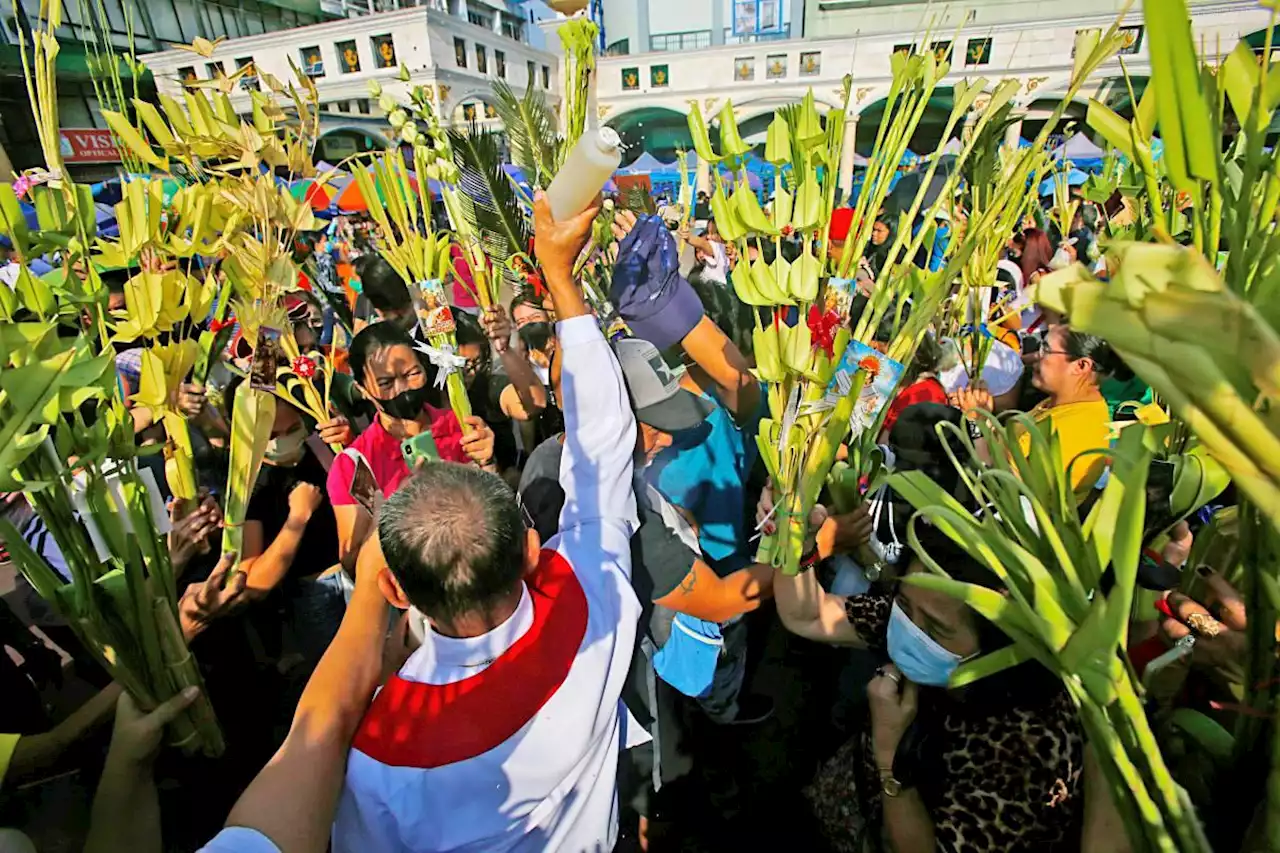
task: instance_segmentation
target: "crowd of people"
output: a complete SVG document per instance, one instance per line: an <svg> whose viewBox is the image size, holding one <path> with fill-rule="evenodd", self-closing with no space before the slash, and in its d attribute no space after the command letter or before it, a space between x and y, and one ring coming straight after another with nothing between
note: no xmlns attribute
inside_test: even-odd
<svg viewBox="0 0 1280 853"><path fill-rule="evenodd" d="M778 624L803 644L841 646L850 651L820 657L832 704L819 715L831 736L803 794L808 809L762 819L812 825L815 849L914 851L1128 850L1128 841L1070 699L1058 678L1033 659L966 687L948 686L955 668L1012 641L961 601L899 580L926 567L907 541L912 507L887 487L847 514L820 505L811 517L799 574L790 575L755 557L760 536L774 533L773 496L756 445L769 400L753 370L752 311L734 298L730 276L743 259L708 220L690 227L620 209L611 226L619 243L609 298L631 335L611 335L586 302L573 270L599 208L556 222L540 196L533 207L539 286L484 310L459 286L450 292L461 370L473 414L458 422L426 343L407 283L378 255L375 238L316 239L297 247L319 275L289 301L289 320L302 350L322 349L337 366L329 421L280 403L245 518L240 563L218 553L231 412L243 381L216 369L208 386L184 385L175 402L192 424L201 494L194 503L175 501L168 547L181 578L180 619L229 746L217 761L161 754L164 725L196 698L194 688L146 713L110 679L20 577L0 626L0 738L0 796L79 760L74 747L116 714L83 849L100 851L580 851L613 850L622 830L641 849L687 849L688 825L668 827L663 796L705 763L713 764L775 715L776 701L751 683L760 637ZM1097 259L1096 233L1106 212L1084 204L1069 234L1029 219L1010 242L986 304L993 337L979 381L969 381L963 344L928 333L891 402L880 439L899 470L921 470L958 497L962 479L939 442L937 424L967 425L980 458L990 453L976 424L980 412L1024 411L1059 438L1064 462L1107 445L1114 426L1150 393L1106 344L1032 302L1030 288L1049 270ZM1174 593L1133 642L1173 643L1191 630L1213 639L1232 633L1233 618ZM40 691L65 668L45 638L71 659L76 675L101 692L54 726ZM918 544L954 578L998 591L1002 582L937 531L921 530ZM889 257L896 221L880 218L856 267L855 324ZM57 545L19 493L3 509L28 544L57 569ZM1066 471L1082 505L1095 494L1107 460L1094 454ZM1194 529L1183 522L1151 560L1157 569L1186 561ZM949 216L914 262L936 270L953 224ZM834 251L845 251L854 211L837 209L827 236ZM123 349L115 360L122 388L138 383L137 350ZM139 443L164 441L146 408L132 409ZM680 275L658 276L654 257L683 246ZM0 851L31 850L18 828L0 831ZM123 308L123 274L106 274L115 309ZM247 358L234 337L225 361Z"/></svg>

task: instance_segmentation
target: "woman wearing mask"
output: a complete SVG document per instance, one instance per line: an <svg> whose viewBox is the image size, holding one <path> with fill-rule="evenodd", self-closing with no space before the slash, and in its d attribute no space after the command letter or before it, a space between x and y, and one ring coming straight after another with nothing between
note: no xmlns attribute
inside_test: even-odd
<svg viewBox="0 0 1280 853"><path fill-rule="evenodd" d="M878 217L874 223L869 244L864 252L864 259L868 270L873 280L877 278L888 259L888 254L892 244L893 231L886 218Z"/></svg>
<svg viewBox="0 0 1280 853"><path fill-rule="evenodd" d="M548 437L559 434L564 428L563 418L554 395L553 364L557 358L558 346L554 323L534 320L518 327L518 336L534 373L547 391L547 399L537 419L532 435L526 435L525 448L535 447Z"/></svg>
<svg viewBox="0 0 1280 853"><path fill-rule="evenodd" d="M373 528L372 510L378 499L388 497L411 472L402 452L402 442L430 431L441 461L476 464L489 471L497 472L494 456L494 433L479 416L468 416L465 436L442 391L433 386L425 358L414 348L407 334L390 322L371 324L356 335L350 347L349 362L363 394L378 411L373 421L335 461L328 474L327 489L336 517L339 541L338 554L345 567L352 568L359 548Z"/></svg>
<svg viewBox="0 0 1280 853"><path fill-rule="evenodd" d="M957 599L905 583L847 598L823 592L812 570L789 576L777 571L773 582L779 615L789 631L815 641L869 649L887 659L867 686L870 725L841 748L807 792L833 849L857 853L881 850L962 853L1005 853L1011 851L1124 849L1124 837L1103 781L1086 747L1071 699L1055 675L1031 660L962 688L948 688L949 678L959 665L1011 644L1001 631ZM1000 580L927 525L918 525L922 547L956 579L1000 591ZM917 557L911 554L907 575L927 571ZM827 555L816 544L809 563Z"/></svg>
<svg viewBox="0 0 1280 853"><path fill-rule="evenodd" d="M246 576L245 599L259 601L279 587L284 593L289 623L298 642L309 672L319 660L337 630L345 610L344 595L335 566L337 562L337 534L334 513L323 490L327 472L307 443L309 432L299 410L279 400L261 470L248 505L243 526L242 570ZM224 397L229 412L242 383L238 378L230 384Z"/></svg>
<svg viewBox="0 0 1280 853"><path fill-rule="evenodd" d="M463 312L456 315L458 355L466 360L463 373L473 411L495 430L495 454L499 468L505 472L515 467L519 461L517 444L512 422L524 423L532 420L546 407L548 395L545 387L536 375L530 362L510 346L512 327L503 308L495 305L478 320Z"/></svg>
<svg viewBox="0 0 1280 853"><path fill-rule="evenodd" d="M1106 463L1102 455L1085 456L1072 466L1072 461L1087 451L1107 448L1110 442L1110 411L1100 388L1102 381L1114 372L1119 362L1109 345L1101 338L1072 330L1068 325L1050 326L1043 346L1031 360L1033 386L1048 396L1028 413L1037 424L1048 424L1061 443L1061 461L1069 472L1078 500L1087 495L1101 475ZM978 410L994 411L994 400L986 389L963 388L955 394L954 404L968 415L978 453L989 458L985 440L981 439L975 423ZM1024 454L1031 450L1031 435L1019 428L1019 445Z"/></svg>

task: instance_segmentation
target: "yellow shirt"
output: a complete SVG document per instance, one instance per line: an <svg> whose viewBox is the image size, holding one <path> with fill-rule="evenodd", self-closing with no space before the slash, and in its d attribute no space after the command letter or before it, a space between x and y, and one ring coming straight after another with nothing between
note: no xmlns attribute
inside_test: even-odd
<svg viewBox="0 0 1280 853"><path fill-rule="evenodd" d="M21 735L13 734L0 733L0 786L2 786L17 744Z"/></svg>
<svg viewBox="0 0 1280 853"><path fill-rule="evenodd" d="M1047 421L1052 432L1058 436L1064 470L1070 472L1071 484L1078 500L1087 495L1101 476L1106 466L1106 456L1091 455L1081 459L1072 467L1071 462L1084 451L1109 448L1111 431L1109 409L1104 399L1082 402L1050 407L1043 402L1029 412L1037 425L1042 425ZM1019 429L1018 441L1021 451L1026 455L1031 449L1031 437L1025 430Z"/></svg>

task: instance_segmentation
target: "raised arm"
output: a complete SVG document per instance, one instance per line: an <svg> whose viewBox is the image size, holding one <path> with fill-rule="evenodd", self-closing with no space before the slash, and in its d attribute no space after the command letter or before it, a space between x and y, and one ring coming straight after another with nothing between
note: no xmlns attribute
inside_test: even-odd
<svg viewBox="0 0 1280 853"><path fill-rule="evenodd" d="M611 300L636 336L664 349L680 344L699 370L699 374L716 386L724 402L741 425L756 416L760 401L760 385L750 373L750 365L738 348L705 313L702 302L690 284L679 274L679 249L660 217L649 216L638 219L625 211L615 219L614 232L620 242L610 293Z"/></svg>
<svg viewBox="0 0 1280 853"><path fill-rule="evenodd" d="M208 849L222 851L268 848L245 846L243 838L233 838L237 831L265 837L284 853L324 850L328 846L331 826L345 775L346 761L352 740L381 675L383 642L387 625L387 606L378 588L377 575L386 563L375 535L361 551L357 568L355 589L339 631L308 682L297 707L291 729L283 745L240 797L227 820L232 838L220 837Z"/></svg>
<svg viewBox="0 0 1280 853"><path fill-rule="evenodd" d="M760 384L751 373L748 361L738 348L708 316L703 315L696 325L681 341L682 347L695 364L718 388L724 403L735 415L735 419L740 425L752 420L760 406L761 394Z"/></svg>
<svg viewBox="0 0 1280 853"><path fill-rule="evenodd" d="M536 376L528 359L510 346L512 325L503 307L495 304L485 312L481 320L493 351L500 362L509 383L501 390L499 403L504 415L520 421L529 421L545 408L548 402L546 389Z"/></svg>
<svg viewBox="0 0 1280 853"><path fill-rule="evenodd" d="M637 525L632 478L637 429L620 368L572 276L572 266L586 240L597 209L592 208L565 222L553 221L545 196L535 199L535 249L558 315L557 334L562 355L561 380L565 435L560 477L566 496L560 529L564 531L594 519L626 524L633 531Z"/></svg>

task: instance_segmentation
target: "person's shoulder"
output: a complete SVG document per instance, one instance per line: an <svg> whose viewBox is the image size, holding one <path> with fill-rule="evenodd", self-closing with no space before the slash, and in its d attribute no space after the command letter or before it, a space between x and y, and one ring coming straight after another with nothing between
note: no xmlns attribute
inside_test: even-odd
<svg viewBox="0 0 1280 853"><path fill-rule="evenodd" d="M558 434L543 440L529 455L522 471L518 491L522 493L536 481L544 479L558 480L563 447Z"/></svg>
<svg viewBox="0 0 1280 853"><path fill-rule="evenodd" d="M893 593L873 587L872 591L846 598L845 603L846 618L870 649L885 649L889 617L893 602Z"/></svg>
<svg viewBox="0 0 1280 853"><path fill-rule="evenodd" d="M1096 400L1081 401L1051 408L1047 413L1060 426L1069 425L1073 428L1083 429L1092 427L1094 431L1109 429L1108 425L1111 419L1110 410L1104 397Z"/></svg>

